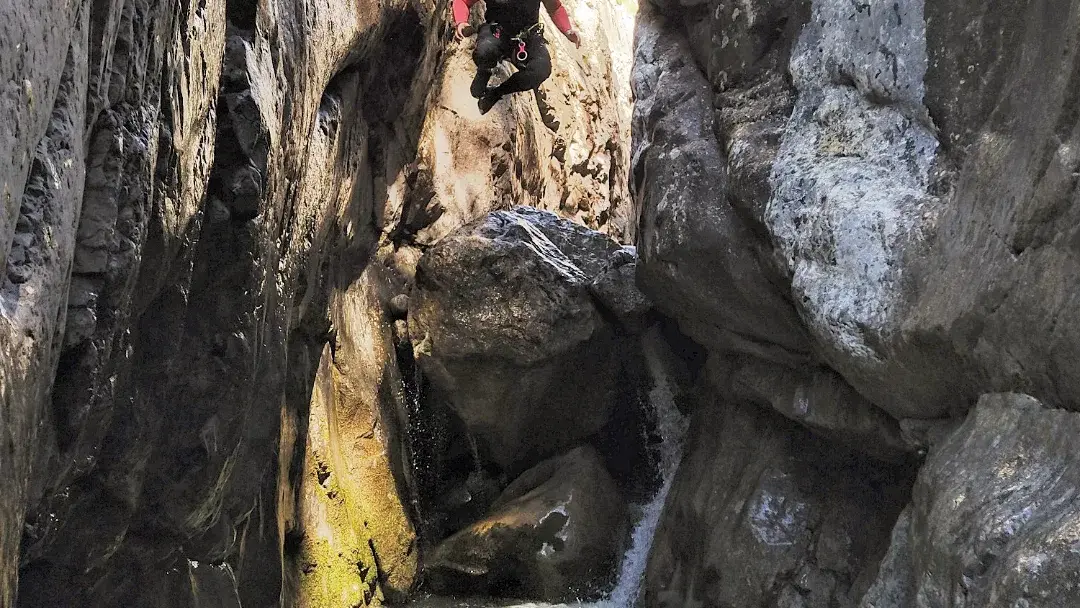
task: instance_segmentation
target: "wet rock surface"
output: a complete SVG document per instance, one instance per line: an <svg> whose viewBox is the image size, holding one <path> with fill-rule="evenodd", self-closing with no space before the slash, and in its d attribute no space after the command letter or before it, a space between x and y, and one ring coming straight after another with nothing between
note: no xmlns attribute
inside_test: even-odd
<svg viewBox="0 0 1080 608"><path fill-rule="evenodd" d="M1080 601L1075 550L1077 516L1073 503L1080 467L1076 461L1074 442L1080 415L1048 408L1028 395L994 394L983 397L958 429L932 448L914 487L910 514L897 524L892 547L874 587L861 605L869 608L951 606L1068 606Z"/></svg>
<svg viewBox="0 0 1080 608"><path fill-rule="evenodd" d="M888 547L890 530L908 497L909 467L885 467L860 455L840 449L776 413L754 405L717 401L700 403L691 422L691 437L659 525L644 584L642 605L669 608L699 605L754 607L791 606L821 607L855 605L873 580L878 563Z"/></svg>
<svg viewBox="0 0 1080 608"><path fill-rule="evenodd" d="M606 236L541 211L519 208L492 213L481 221L445 238L421 258L409 314L409 331L419 367L460 416L486 457L512 476L543 459L577 443L602 428L616 405L616 380L620 365L619 335L603 317L588 289L592 280L606 270L608 259L620 247Z"/></svg>
<svg viewBox="0 0 1080 608"><path fill-rule="evenodd" d="M596 598L610 586L623 548L629 521L625 503L596 450L588 446L577 448L528 470L512 483L495 502L489 514L442 542L427 560L426 573L429 585L436 591L524 598L554 602Z"/></svg>

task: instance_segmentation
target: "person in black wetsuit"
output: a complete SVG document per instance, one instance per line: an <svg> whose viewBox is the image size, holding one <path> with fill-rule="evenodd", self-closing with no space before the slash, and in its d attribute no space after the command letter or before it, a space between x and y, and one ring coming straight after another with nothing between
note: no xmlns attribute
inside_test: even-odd
<svg viewBox="0 0 1080 608"><path fill-rule="evenodd" d="M551 59L547 49L539 14L541 0L486 0L485 22L479 29L473 57L477 67L477 73L470 88L471 94L477 99L481 114L486 114L504 95L535 89L551 75ZM572 26L568 15L560 0L542 0L554 23L568 40L580 48L580 37ZM453 15L455 23L455 38L461 40L469 34L469 9L478 0L453 0ZM487 88L492 72L499 62L504 59L511 61L518 71L497 87Z"/></svg>

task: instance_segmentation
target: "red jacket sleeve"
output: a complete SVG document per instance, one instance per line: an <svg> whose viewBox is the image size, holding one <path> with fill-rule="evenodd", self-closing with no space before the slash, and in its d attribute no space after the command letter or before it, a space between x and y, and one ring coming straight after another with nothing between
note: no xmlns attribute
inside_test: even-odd
<svg viewBox="0 0 1080 608"><path fill-rule="evenodd" d="M455 24L463 23L468 21L470 8L475 4L477 0L453 0L452 4L453 16Z"/></svg>
<svg viewBox="0 0 1080 608"><path fill-rule="evenodd" d="M560 31L565 34L572 29L571 23L565 7L561 4L560 0L553 0L555 7L553 11L549 9L553 22Z"/></svg>

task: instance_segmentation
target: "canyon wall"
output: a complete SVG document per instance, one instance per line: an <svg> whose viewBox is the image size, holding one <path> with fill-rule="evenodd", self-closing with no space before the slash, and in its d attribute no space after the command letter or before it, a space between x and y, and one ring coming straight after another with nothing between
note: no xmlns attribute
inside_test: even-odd
<svg viewBox="0 0 1080 608"><path fill-rule="evenodd" d="M563 600L601 595L627 542L631 513L655 492L655 421L649 419L643 333L660 337L678 404L690 419L683 461L666 499L638 601L642 607L1057 606L1080 603L1073 552L1077 515L1071 505L1080 369L1080 1L649 0L566 0L584 40L580 52L549 28L554 74L535 94L515 95L482 117L469 93L471 41L452 42L446 0L13 0L0 7L0 267L0 606L363 606L394 603L430 589Z"/></svg>
<svg viewBox="0 0 1080 608"><path fill-rule="evenodd" d="M1063 583L1070 559L1062 552L1077 514L1054 503L1069 465L1061 452L1072 410L1080 409L1076 369L1080 308L1077 215L1080 211L1080 3L1070 0L1027 2L856 2L825 0L748 0L678 3L656 0L639 14L634 79L632 189L641 212L638 277L643 291L709 354L688 451L662 518L642 606L885 606L1066 605L1078 601L1074 585ZM1005 502L1007 479L1032 480L1024 497ZM1030 428L1060 428L1036 440ZM911 503L890 534L892 524L905 501Z"/></svg>
<svg viewBox="0 0 1080 608"><path fill-rule="evenodd" d="M451 42L447 3L398 0L79 0L45 3L18 0L0 7L0 133L3 204L0 220L0 435L0 606L366 605L400 597L415 584L418 565L407 387L400 369L391 300L406 290L422 249L492 209L523 203L558 210L620 238L632 238L635 224L627 193L631 8L599 2L568 2L594 55L552 39L557 75L535 95L521 95L482 118L468 94L470 43Z"/></svg>

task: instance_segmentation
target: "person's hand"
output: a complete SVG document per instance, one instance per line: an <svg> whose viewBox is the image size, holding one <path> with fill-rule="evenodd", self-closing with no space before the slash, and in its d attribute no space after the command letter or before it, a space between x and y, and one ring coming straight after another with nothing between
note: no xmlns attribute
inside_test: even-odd
<svg viewBox="0 0 1080 608"><path fill-rule="evenodd" d="M565 33L565 37L570 41L579 49L581 45L581 40L579 35L576 30L571 29Z"/></svg>
<svg viewBox="0 0 1080 608"><path fill-rule="evenodd" d="M456 25L454 35L455 40L460 41L467 37L472 35L473 29L470 23L466 22L463 22Z"/></svg>

